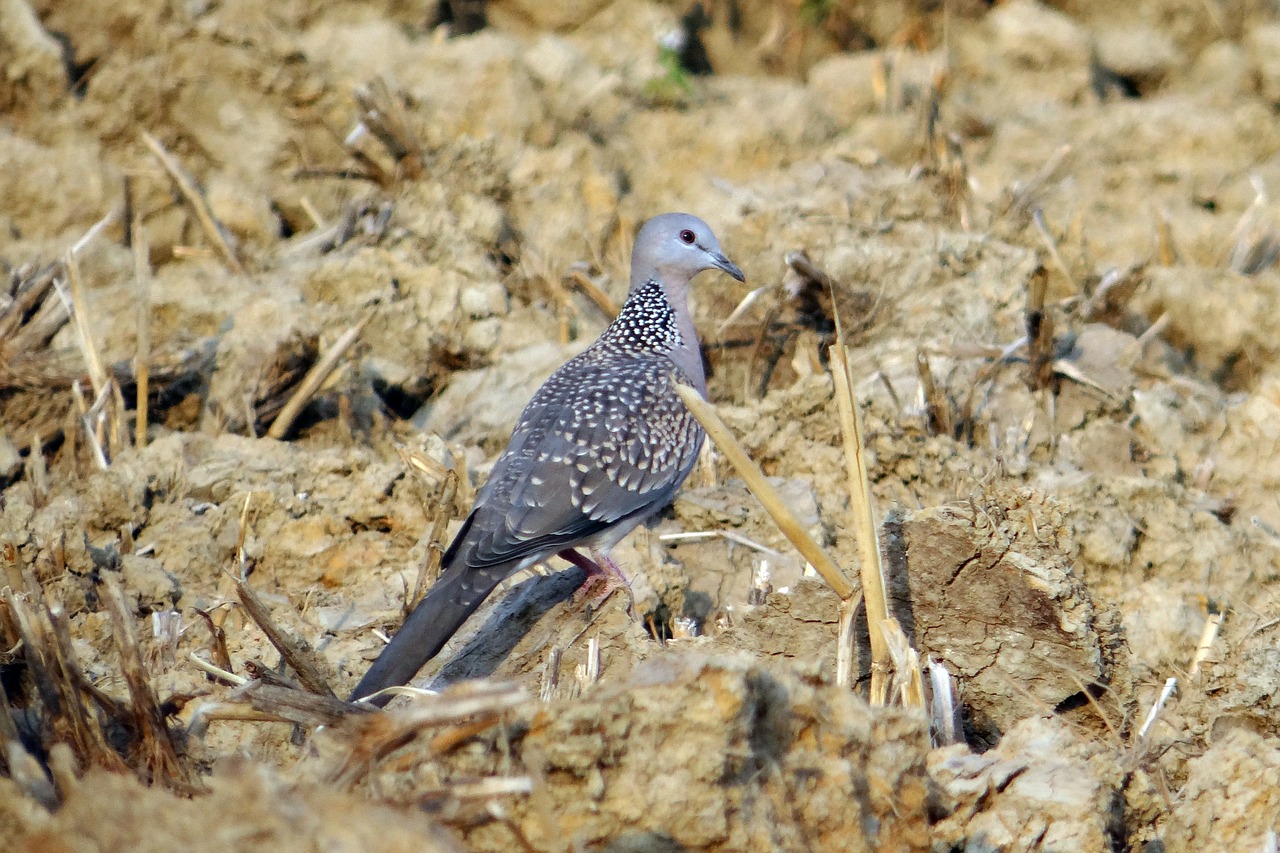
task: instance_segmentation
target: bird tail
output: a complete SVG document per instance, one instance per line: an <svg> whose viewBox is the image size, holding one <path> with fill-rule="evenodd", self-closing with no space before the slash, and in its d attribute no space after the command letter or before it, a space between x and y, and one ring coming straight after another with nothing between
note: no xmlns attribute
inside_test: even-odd
<svg viewBox="0 0 1280 853"><path fill-rule="evenodd" d="M504 577L503 573L468 569L464 563L457 563L447 570L413 609L402 626L353 690L349 701L355 701L387 687L406 684L426 662L434 657ZM383 706L391 699L390 695L370 699L371 704Z"/></svg>

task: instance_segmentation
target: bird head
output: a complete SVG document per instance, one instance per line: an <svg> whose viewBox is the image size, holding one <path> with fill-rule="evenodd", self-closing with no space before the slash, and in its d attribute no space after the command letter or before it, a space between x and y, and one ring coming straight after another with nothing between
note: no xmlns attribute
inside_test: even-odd
<svg viewBox="0 0 1280 853"><path fill-rule="evenodd" d="M697 217L682 213L668 213L651 218L641 228L633 248L631 285L636 288L655 277L669 288L683 289L697 273L710 269L720 269L739 281L746 281L743 272L725 256L715 235L707 224Z"/></svg>

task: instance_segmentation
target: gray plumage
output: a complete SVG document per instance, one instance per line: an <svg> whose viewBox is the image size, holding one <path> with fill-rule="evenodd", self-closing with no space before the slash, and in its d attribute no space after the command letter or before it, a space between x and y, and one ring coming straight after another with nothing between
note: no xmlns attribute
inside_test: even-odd
<svg viewBox="0 0 1280 853"><path fill-rule="evenodd" d="M442 559L442 574L351 694L355 700L391 685L405 684L449 639L503 578L559 554L579 565L595 565L572 549L582 546L603 553L673 498L695 462L705 434L672 389L673 374L705 395L706 383L699 344L686 301L690 279L703 270L720 269L741 281L744 274L725 257L711 229L697 217L673 212L650 219L641 229L633 247L629 296L617 318L591 346L557 370L533 395L465 523Z"/></svg>

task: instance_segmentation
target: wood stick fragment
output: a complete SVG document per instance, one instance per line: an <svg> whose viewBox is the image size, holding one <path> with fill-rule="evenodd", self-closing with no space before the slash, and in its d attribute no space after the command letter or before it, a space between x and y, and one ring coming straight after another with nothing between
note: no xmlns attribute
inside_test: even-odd
<svg viewBox="0 0 1280 853"><path fill-rule="evenodd" d="M369 83L355 88L353 96L360 108L361 126L381 143L394 160L401 176L414 181L423 174L425 159L423 146L410 126L407 114L383 77L378 77ZM354 139L347 147L354 148Z"/></svg>
<svg viewBox="0 0 1280 853"><path fill-rule="evenodd" d="M342 764L330 776L330 781L340 787L351 786L372 771L377 762L413 739L423 729L475 719L489 719L496 725L501 721L503 713L529 701L530 695L518 685L487 680L479 680L455 685L438 694L422 696L410 704L389 710L348 718L356 739ZM414 693L402 688L387 688L397 692Z"/></svg>
<svg viewBox="0 0 1280 853"><path fill-rule="evenodd" d="M95 439L101 448L109 448L110 437L108 433L106 416L109 405L113 399L114 381L109 381L98 394L87 411L85 416L87 424L94 434ZM111 456L107 451L105 458L109 460Z"/></svg>
<svg viewBox="0 0 1280 853"><path fill-rule="evenodd" d="M1199 641L1188 671L1189 677L1197 674L1202 663L1208 658L1225 617L1225 612L1215 602L1210 602L1206 621Z"/></svg>
<svg viewBox="0 0 1280 853"><path fill-rule="evenodd" d="M1052 318L1045 310L1048 275L1044 267L1039 266L1029 280L1024 311L1026 328L1028 368L1028 385L1035 390L1047 387L1053 375L1052 356L1054 332Z"/></svg>
<svg viewBox="0 0 1280 853"><path fill-rule="evenodd" d="M519 777L490 777L473 782L451 784L448 789L449 796L461 799L486 799L491 797L509 795L529 795L533 789L532 778L525 776ZM537 849L529 846L530 851Z"/></svg>
<svg viewBox="0 0 1280 853"><path fill-rule="evenodd" d="M139 449L146 447L149 413L150 360L151 355L150 314L150 282L149 249L140 216L136 216L129 231L134 260L137 306L138 307L134 367L136 386L136 412L134 444Z"/></svg>
<svg viewBox="0 0 1280 853"><path fill-rule="evenodd" d="M540 689L540 700L545 703L554 700L559 683L559 671L564 649L560 646L553 646L548 654L544 664Z"/></svg>
<svg viewBox="0 0 1280 853"><path fill-rule="evenodd" d="M257 711L272 715L297 725L312 727L323 725L334 725L353 713L365 713L361 707L337 699L334 695L320 695L291 687L254 680L233 694L237 698L247 698L251 706Z"/></svg>
<svg viewBox="0 0 1280 853"><path fill-rule="evenodd" d="M890 617L885 624L885 636L890 652L895 675L894 682L896 686L899 699L905 707L925 708L922 671L918 654L910 645L896 618Z"/></svg>
<svg viewBox="0 0 1280 853"><path fill-rule="evenodd" d="M929 435L953 435L954 423L950 404L934 376L927 356L923 350L917 350L916 359L917 373L920 381L924 405L924 426Z"/></svg>
<svg viewBox="0 0 1280 853"><path fill-rule="evenodd" d="M1167 211L1158 208L1155 212L1156 234L1156 261L1161 266L1171 266L1178 262L1179 257L1175 245L1169 218Z"/></svg>
<svg viewBox="0 0 1280 853"><path fill-rule="evenodd" d="M215 608L204 610L194 607L195 613L204 620L211 636L210 653L213 659L212 664L222 671L230 672L233 668L226 642L226 633L221 623L225 618L225 609L216 615L212 612Z"/></svg>
<svg viewBox="0 0 1280 853"><path fill-rule="evenodd" d="M834 307L836 301L835 284L828 274L814 263L803 249L786 253L784 257L785 263L799 275L830 293ZM833 311L838 309L833 307Z"/></svg>
<svg viewBox="0 0 1280 853"><path fill-rule="evenodd" d="M716 341L722 341L727 330L737 322L772 289L773 285L764 285L749 291L718 327L715 334Z"/></svg>
<svg viewBox="0 0 1280 853"><path fill-rule="evenodd" d="M72 400L76 405L76 409L68 412L68 419L76 424L76 412L79 411L79 427L83 428L93 452L93 458L100 470L104 471L110 467L106 458L106 453L102 452L102 447L93 431L92 424L88 423L88 403L84 401L84 393L79 386L79 378L72 383ZM71 436L79 430L72 428L69 423L67 431L69 441L75 441ZM74 447L64 449L74 451Z"/></svg>
<svg viewBox="0 0 1280 853"><path fill-rule="evenodd" d="M1020 215L1032 205L1039 190L1057 171L1072 150L1069 144L1056 149L1036 173L1026 183L1016 182L1005 207L997 213L997 220L1011 213Z"/></svg>
<svg viewBox="0 0 1280 853"><path fill-rule="evenodd" d="M9 358L23 351L24 348L14 346L16 334L26 319L54 285L54 281L62 270L61 264L53 263L47 265L21 283L13 299L0 313L0 347Z"/></svg>
<svg viewBox="0 0 1280 853"><path fill-rule="evenodd" d="M17 546L11 541L0 542L0 561L3 565L4 573L4 580L11 590L19 590L25 587L25 579L19 561L19 554ZM0 639L5 638L6 633L4 629L6 622L3 617L3 611L0 611ZM9 640L16 640L15 637L10 636Z"/></svg>
<svg viewBox="0 0 1280 853"><path fill-rule="evenodd" d="M315 207L311 200L306 196L302 196L299 200L299 204L312 222L314 229L319 230L323 230L329 226L324 218Z"/></svg>
<svg viewBox="0 0 1280 853"><path fill-rule="evenodd" d="M599 636L589 638L584 662L578 666L579 682L583 690L599 681L601 668L600 647Z"/></svg>
<svg viewBox="0 0 1280 853"><path fill-rule="evenodd" d="M195 788L180 759L173 736L148 679L129 607L118 582L111 572L103 572L101 576L105 603L112 626L112 633L120 660L121 671L131 698L133 723L145 758L147 776L151 779L189 792Z"/></svg>
<svg viewBox="0 0 1280 853"><path fill-rule="evenodd" d="M188 655L188 659L200 670L226 684L237 687L243 686L249 682L248 678L238 675L201 658L193 652Z"/></svg>
<svg viewBox="0 0 1280 853"><path fill-rule="evenodd" d="M104 471L121 448L124 430L124 408L123 399L113 377L104 367L90 323L83 292L83 287L75 250L68 252L64 258L69 296L64 295L64 299L69 299L79 347L85 362L96 397L95 403L85 414L85 426L95 450L97 463ZM60 286L55 279L55 288ZM78 405L82 405L82 400L77 400ZM104 450L104 444L110 451Z"/></svg>
<svg viewBox="0 0 1280 853"><path fill-rule="evenodd" d="M117 459L123 451L127 437L125 422L126 405L121 387L113 375L110 380L110 399L107 409L109 430L107 436L111 459Z"/></svg>
<svg viewBox="0 0 1280 853"><path fill-rule="evenodd" d="M1138 263L1125 268L1112 268L1102 276L1097 287L1080 309L1080 316L1089 321L1096 320L1110 314L1119 314L1136 291L1145 281L1146 263Z"/></svg>
<svg viewBox="0 0 1280 853"><path fill-rule="evenodd" d="M235 583L238 596L246 612L264 633L268 639L298 676L301 683L314 694L336 698L318 664L314 650L304 639L294 636L280 627L271 619L269 611L244 578L236 578Z"/></svg>
<svg viewBox="0 0 1280 853"><path fill-rule="evenodd" d="M94 412L98 407L96 402L92 408L88 405L81 388L79 379L73 381L71 390L75 405L80 414L80 423L88 439L98 468L105 471L109 468L109 462L94 424Z"/></svg>
<svg viewBox="0 0 1280 853"><path fill-rule="evenodd" d="M1032 219L1036 232L1050 257L1071 286L1073 292L1078 293L1082 291L1068 267L1060 254L1056 240L1050 232L1041 207L1036 207L1032 214Z"/></svg>
<svg viewBox="0 0 1280 853"><path fill-rule="evenodd" d="M837 662L836 685L846 689L853 689L853 676L856 618L856 612L863 602L862 596L859 594L840 600L837 635Z"/></svg>
<svg viewBox="0 0 1280 853"><path fill-rule="evenodd" d="M237 570L236 577L241 580L247 579L249 571L248 558L245 546L248 539L250 522L249 515L252 500L253 492L251 489L246 495L240 516L237 534L237 542L235 551L237 564Z"/></svg>
<svg viewBox="0 0 1280 853"><path fill-rule="evenodd" d="M840 419L852 526L857 531L863 600L867 617L869 643L871 648L871 671L870 700L872 704L883 704L888 698L888 674L895 670L901 687L901 699L905 705L919 707L924 706L922 677L918 654L911 646L897 619L890 614L882 560L882 548L870 486L860 412L855 401L854 384L842 319L833 285L828 278L836 327L836 343L829 348L829 362ZM950 435L950 420L945 424Z"/></svg>
<svg viewBox="0 0 1280 853"><path fill-rule="evenodd" d="M594 303L607 318L611 319L617 316L620 310L619 305L592 280L580 266L575 264L564 275L562 281L575 287Z"/></svg>
<svg viewBox="0 0 1280 853"><path fill-rule="evenodd" d="M232 577L241 604L245 611L263 632L298 676L303 685L314 693L323 696L334 697L312 648L305 640L284 631L271 618L268 609L248 585L248 557L245 549L250 525L249 512L253 494L251 490L246 496L240 517L236 551L238 570Z"/></svg>
<svg viewBox="0 0 1280 853"><path fill-rule="evenodd" d="M82 699L81 693L88 694L110 719L119 720L127 718L127 709L113 698L106 695L86 677L74 653L69 621L60 604L44 608L51 630L52 641L49 645L52 661L63 697L60 713L66 717L73 730L75 752L89 763L118 772L127 772L128 768L121 756L110 746L103 731L92 716Z"/></svg>
<svg viewBox="0 0 1280 853"><path fill-rule="evenodd" d="M48 709L56 709L60 706L59 693L52 672L52 663L48 657L50 644L45 642L43 626L36 616L32 601L37 599L30 595L21 595L10 588L3 591L4 599L20 638L28 676L42 705Z"/></svg>
<svg viewBox="0 0 1280 853"><path fill-rule="evenodd" d="M79 346L85 361L87 370L96 395L101 394L108 377L90 327L78 262L74 253L68 252L64 258L64 264Z"/></svg>
<svg viewBox="0 0 1280 853"><path fill-rule="evenodd" d="M1177 677L1168 677L1157 699L1149 711L1138 733L1138 740L1145 740L1154 724L1158 719L1165 706L1177 687Z"/></svg>
<svg viewBox="0 0 1280 853"><path fill-rule="evenodd" d="M12 371L17 357L25 355L30 358L37 358L37 352L48 345L54 336L70 319L72 312L69 300L62 298L65 294L60 289L58 299L44 298L27 321L19 326L10 334L0 336L0 353L4 354L7 370ZM20 379L16 381L14 377L4 377L5 383L11 385L23 385ZM28 315L17 315L19 320ZM13 304L20 302L20 297Z"/></svg>
<svg viewBox="0 0 1280 853"><path fill-rule="evenodd" d="M929 663L929 675L932 689L931 718L931 731L934 741L934 746L944 746L960 742L960 735L957 723L957 706L953 681L950 672L942 662L931 659Z"/></svg>
<svg viewBox="0 0 1280 853"><path fill-rule="evenodd" d="M418 574L412 598L407 603L406 614L420 601L428 588L438 577L444 550L444 538L448 524L453 516L454 502L457 494L458 480L456 472L451 469L446 471L435 500L434 516L427 544L428 552L427 557Z"/></svg>
<svg viewBox="0 0 1280 853"><path fill-rule="evenodd" d="M886 626L890 619L880 557L879 540L872 502L859 414L853 396L853 381L841 330L837 326L837 343L829 349L830 364L840 418L852 525L856 532L860 554L862 589L866 612L871 653L871 700L873 704L883 704L887 694L887 678L893 663L886 637Z"/></svg>
<svg viewBox="0 0 1280 853"><path fill-rule="evenodd" d="M375 314L376 305L367 310L364 316L354 325L341 335L338 339L307 373L269 428L266 436L278 440L283 439L303 409L334 371L341 359L357 340L364 329Z"/></svg>
<svg viewBox="0 0 1280 853"><path fill-rule="evenodd" d="M202 190L194 178L184 169L179 161L150 133L142 131L141 136L190 207L202 229L231 271L242 276L246 271L226 235L226 231L214 215Z"/></svg>
<svg viewBox="0 0 1280 853"><path fill-rule="evenodd" d="M500 716L496 714L487 714L465 723L452 727L433 736L429 743L430 750L436 754L444 754L489 729L500 722Z"/></svg>
<svg viewBox="0 0 1280 853"><path fill-rule="evenodd" d="M276 714L262 711L245 704L230 702L207 701L200 704L191 715L187 730L189 736L195 738L203 738L206 734L210 723L217 720L244 722L270 722L293 723L294 721L286 719Z"/></svg>
<svg viewBox="0 0 1280 853"><path fill-rule="evenodd" d="M77 255L81 253L89 243L93 241L107 226L113 222L118 214L119 208L111 210L86 231L72 246L69 251L71 255Z"/></svg>

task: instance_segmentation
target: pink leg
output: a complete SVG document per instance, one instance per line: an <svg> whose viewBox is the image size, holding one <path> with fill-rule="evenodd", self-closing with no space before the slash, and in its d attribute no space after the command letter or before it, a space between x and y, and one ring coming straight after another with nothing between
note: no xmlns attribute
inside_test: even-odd
<svg viewBox="0 0 1280 853"><path fill-rule="evenodd" d="M618 588L627 591L629 600L628 613L634 603L627 579L620 568L605 554L593 550L591 553L594 560L571 548L557 553L560 557L587 572L587 576L582 585L575 594L575 600L580 602L587 598L588 591L598 587L603 587L590 601L592 608L597 610Z"/></svg>

